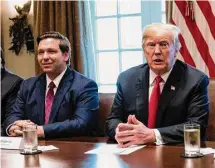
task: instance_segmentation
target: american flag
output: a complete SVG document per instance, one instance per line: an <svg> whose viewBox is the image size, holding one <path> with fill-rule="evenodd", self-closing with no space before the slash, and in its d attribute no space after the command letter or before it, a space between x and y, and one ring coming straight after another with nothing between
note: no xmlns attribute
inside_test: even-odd
<svg viewBox="0 0 215 168"><path fill-rule="evenodd" d="M181 28L181 36L179 37L182 47L178 55L178 58L206 73L210 77L215 79L215 1L213 0L207 1L209 0L199 1L180 1L176 0L172 2L172 16L170 16L171 22Z"/></svg>

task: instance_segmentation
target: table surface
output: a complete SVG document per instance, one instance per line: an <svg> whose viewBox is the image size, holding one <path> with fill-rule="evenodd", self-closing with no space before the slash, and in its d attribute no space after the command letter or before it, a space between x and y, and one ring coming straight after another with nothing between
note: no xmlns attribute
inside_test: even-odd
<svg viewBox="0 0 215 168"><path fill-rule="evenodd" d="M4 168L34 167L67 168L79 168L83 167L92 168L119 168L123 167L142 168L144 167L149 168L205 168L215 167L214 158L214 154L208 154L201 158L189 159L181 158L180 155L184 150L183 145L163 145L161 146L149 145L135 152L128 155L121 155L101 154L97 155L93 154L83 154L87 151L95 148L107 142L107 138L97 138L83 137L81 138L64 139L52 140L40 140L38 145L53 145L59 148L59 150L47 151L37 155L21 155L18 150L1 150L1 167ZM211 147L215 148L215 142L206 142L202 143L203 147Z"/></svg>

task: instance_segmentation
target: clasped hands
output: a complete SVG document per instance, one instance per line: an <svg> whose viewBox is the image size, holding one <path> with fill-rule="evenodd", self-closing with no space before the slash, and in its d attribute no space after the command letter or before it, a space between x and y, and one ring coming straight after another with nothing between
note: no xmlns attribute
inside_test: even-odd
<svg viewBox="0 0 215 168"><path fill-rule="evenodd" d="M143 123L136 119L135 115L129 115L127 121L127 123L119 123L115 131L116 132L115 137L116 141L118 142L119 146L124 148L133 145L137 145L141 144L152 143L156 141L154 130L146 127Z"/></svg>
<svg viewBox="0 0 215 168"><path fill-rule="evenodd" d="M8 134L9 132L9 136L22 136L23 134L23 129L24 125L29 124L35 124L29 120L18 120L14 122L9 129ZM43 126L37 126L37 133L38 137L44 137L45 135L44 136L44 131Z"/></svg>

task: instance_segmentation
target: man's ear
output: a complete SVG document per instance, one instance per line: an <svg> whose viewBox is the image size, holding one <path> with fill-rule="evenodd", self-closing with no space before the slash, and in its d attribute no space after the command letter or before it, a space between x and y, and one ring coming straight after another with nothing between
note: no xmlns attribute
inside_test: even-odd
<svg viewBox="0 0 215 168"><path fill-rule="evenodd" d="M64 53L63 54L64 60L66 63L69 59L69 54L70 53L66 52Z"/></svg>
<svg viewBox="0 0 215 168"><path fill-rule="evenodd" d="M180 50L175 49L175 57L177 57L177 55L179 51Z"/></svg>

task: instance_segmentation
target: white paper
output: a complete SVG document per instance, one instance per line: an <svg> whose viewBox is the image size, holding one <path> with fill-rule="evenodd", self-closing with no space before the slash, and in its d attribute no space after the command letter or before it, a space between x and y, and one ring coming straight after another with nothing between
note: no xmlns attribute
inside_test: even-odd
<svg viewBox="0 0 215 168"><path fill-rule="evenodd" d="M1 141L0 148L3 149L20 149L20 146L22 141L22 137L0 137L0 143Z"/></svg>
<svg viewBox="0 0 215 168"><path fill-rule="evenodd" d="M49 146L38 146L38 150L45 151L56 150L60 149L52 145L47 145Z"/></svg>
<svg viewBox="0 0 215 168"><path fill-rule="evenodd" d="M214 154L214 159L215 157L215 149L211 148L202 148L200 149L200 153L202 153L204 155L210 154Z"/></svg>
<svg viewBox="0 0 215 168"><path fill-rule="evenodd" d="M102 145L99 147L95 149L85 152L85 154L112 154L123 155L127 155L133 152L146 146L147 145L140 145L142 146L134 145L133 145L127 148L121 148L116 144L105 144L103 145Z"/></svg>

